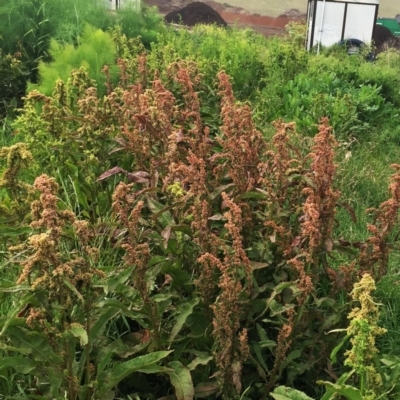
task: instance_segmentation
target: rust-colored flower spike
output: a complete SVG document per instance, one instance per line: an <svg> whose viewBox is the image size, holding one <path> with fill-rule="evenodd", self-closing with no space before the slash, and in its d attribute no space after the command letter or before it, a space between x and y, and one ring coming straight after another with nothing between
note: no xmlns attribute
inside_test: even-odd
<svg viewBox="0 0 400 400"><path fill-rule="evenodd" d="M268 192L269 200L272 204L276 204L282 206L288 198L288 189L290 186L288 180L290 176L289 172L295 169L299 165L298 154L293 154L293 148L290 147L290 134L293 134L295 130L295 123L286 123L278 121L274 123L276 131L272 140L272 149L269 149L265 154L268 161L260 163L258 167L261 175L260 182L267 188Z"/></svg>
<svg viewBox="0 0 400 400"><path fill-rule="evenodd" d="M280 377L281 373L281 366L292 344L292 337L295 313L293 308L288 310L287 311L288 319L283 325L279 332L277 340L277 345L275 351L275 360L273 369L269 372L269 380L266 385L265 392L264 390L265 395L261 398L264 400L269 392L273 387Z"/></svg>
<svg viewBox="0 0 400 400"><path fill-rule="evenodd" d="M301 198L301 191L304 186L302 182L296 183L292 176L301 176L305 168L303 157L297 148L290 143L297 137L294 123L285 123L281 121L274 122L276 132L272 140L269 150L265 152L265 161L261 162L258 166L260 177L258 184L263 188L266 198L265 203L269 211L263 223L266 228L265 236L276 243L281 250L283 255L290 257L293 252L294 243L301 240L296 239L299 235L297 228L289 221L296 216L300 216L301 211L298 199Z"/></svg>
<svg viewBox="0 0 400 400"><path fill-rule="evenodd" d="M251 190L258 183L260 178L258 166L261 161L260 157L263 153L265 142L262 135L255 127L252 118L250 106L236 104L228 75L223 71L218 74L219 84L219 94L221 97L221 117L223 122L220 128L222 135L217 139L222 149L221 153L213 157L213 161L218 163L214 170L218 177L223 178L229 177L236 186L239 193Z"/></svg>
<svg viewBox="0 0 400 400"><path fill-rule="evenodd" d="M250 292L252 281L252 271L249 258L248 258L245 249L244 251L241 232L242 226L242 213L240 207L231 200L227 194L224 191L221 195L225 204L229 211L225 212L224 216L226 217L228 221L225 225L226 230L227 229L232 240L232 245L233 254L229 254L229 262L230 266L237 270L241 269L245 274L247 281L247 288Z"/></svg>
<svg viewBox="0 0 400 400"><path fill-rule="evenodd" d="M206 142L207 131L205 131L200 114L200 100L196 88L201 81L202 77L198 70L197 64L191 61L181 60L170 65L168 69L168 74L180 87L183 94L184 102L183 106L176 115L177 120L180 126L181 131L185 133L185 139L194 152L196 154L204 156L199 150ZM205 146L207 150L209 146Z"/></svg>
<svg viewBox="0 0 400 400"><path fill-rule="evenodd" d="M50 178L46 175L41 175L34 181L34 188L40 192L40 200L32 202L31 209L34 220L31 224L32 228L37 229L37 228L46 230L50 232L50 237L55 240L57 240L61 233L62 222L58 210L57 205L58 199L57 195L58 191L58 185L54 178Z"/></svg>
<svg viewBox="0 0 400 400"><path fill-rule="evenodd" d="M190 151L187 159L188 165L181 163L177 165L173 165L170 167L171 171L165 182L170 182L178 179L184 188L188 188L185 200L187 200L191 197L201 198L201 196L207 194L206 177L206 165L204 160L199 158L193 153Z"/></svg>
<svg viewBox="0 0 400 400"><path fill-rule="evenodd" d="M314 139L314 144L309 155L311 159L311 171L308 178L312 180L313 185L304 189L303 194L307 196L303 209L304 213L303 218L301 236L308 239L308 249L305 251L313 258L318 249L326 244L331 238L335 215L337 201L341 193L333 188L333 183L335 172L337 167L334 162L334 149L337 145L336 141L332 133L332 129L328 124L328 118L322 118L319 127L318 133Z"/></svg>
<svg viewBox="0 0 400 400"><path fill-rule="evenodd" d="M366 210L375 214L375 222L372 224L368 224L367 228L371 235L367 240L365 246L362 246L358 262L360 269L360 274L365 273L370 273L377 282L386 273L389 259L389 237L394 227L398 220L398 213L400 205L400 164L392 164L391 167L395 171L391 177L391 181L389 187L391 198L381 204L378 209L372 209Z"/></svg>
<svg viewBox="0 0 400 400"><path fill-rule="evenodd" d="M297 299L298 304L301 305L306 301L307 297L311 294L314 289L314 286L311 277L307 274L306 269L306 262L309 261L303 254L301 254L289 260L288 263L296 272L298 277L297 286L300 293Z"/></svg>
<svg viewBox="0 0 400 400"><path fill-rule="evenodd" d="M201 292L208 291L213 294L213 274L220 272L218 286L220 292L215 303L210 306L214 313L213 324L213 335L215 339L215 357L222 374L222 379L224 386L240 387L240 377L241 365L248 355L247 332L240 329L240 316L251 287L252 272L249 260L243 247L241 232L242 222L241 209L228 197L227 193L222 193L223 201L228 210L225 214L227 221L225 225L232 243L230 247L225 247L223 262L215 255L207 253L199 257L198 261L203 267L200 278L196 283ZM243 276L247 290L244 290L242 282Z"/></svg>
<svg viewBox="0 0 400 400"><path fill-rule="evenodd" d="M148 268L148 263L150 259L150 249L148 243L140 243L139 219L144 205L143 201L138 201L134 206L134 197L130 193L132 186L121 182L115 190L112 197L113 201L113 208L121 224L128 232L120 247L126 251L123 260L126 267L135 266L134 275L132 283L136 290L140 293L144 305L148 307L148 311L153 325L155 339L158 340L159 330L159 317L157 313L157 306L151 300L145 275Z"/></svg>

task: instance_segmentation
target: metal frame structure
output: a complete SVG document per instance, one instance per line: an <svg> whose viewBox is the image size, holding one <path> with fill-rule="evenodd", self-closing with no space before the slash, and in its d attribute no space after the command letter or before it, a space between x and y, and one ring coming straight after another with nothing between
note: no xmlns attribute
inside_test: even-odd
<svg viewBox="0 0 400 400"><path fill-rule="evenodd" d="M139 12L141 8L141 0L104 0L104 3L106 7L107 8L113 11L114 11L125 8L126 7L134 6L137 12L138 11Z"/></svg>
<svg viewBox="0 0 400 400"><path fill-rule="evenodd" d="M372 39L374 29L378 14L379 0L308 0L307 21L308 26L306 44L308 51L316 45L318 53L321 45L327 46L350 39L357 39L365 43L369 43Z"/></svg>

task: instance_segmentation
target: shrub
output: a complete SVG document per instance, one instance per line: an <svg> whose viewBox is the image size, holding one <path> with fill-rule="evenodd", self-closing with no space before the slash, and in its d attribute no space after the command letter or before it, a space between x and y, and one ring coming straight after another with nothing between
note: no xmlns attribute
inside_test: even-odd
<svg viewBox="0 0 400 400"><path fill-rule="evenodd" d="M14 109L21 105L20 101L19 101L23 94L25 89L26 79L26 74L20 60L14 56L3 54L0 48L0 120L8 115L13 114Z"/></svg>
<svg viewBox="0 0 400 400"><path fill-rule="evenodd" d="M30 84L27 90L39 89L43 94L50 95L52 92L56 81L60 79L66 82L72 70L84 67L90 78L96 83L100 93L105 93L106 89L105 85L106 75L101 71L105 65L109 66L109 71L113 79L116 77L117 69L115 62L116 58L116 49L111 34L89 26L87 26L80 39L78 47L68 44L64 45L52 40L49 54L53 60L49 63L40 62L38 67L40 78L39 84Z"/></svg>
<svg viewBox="0 0 400 400"><path fill-rule="evenodd" d="M262 61L262 55L265 51L266 39L250 30L226 29L208 25L199 25L190 31L183 29L176 30L170 27L165 27L163 31L158 37L158 41L152 47L152 51L149 55L149 62L152 67L163 70L169 64L178 59L195 60L204 78L203 84L212 88L215 84L215 77L219 70L223 69L231 76L233 88L238 94L240 100L252 98L255 91L260 87L260 82L267 71Z"/></svg>
<svg viewBox="0 0 400 400"><path fill-rule="evenodd" d="M236 102L228 75L223 71L218 74L219 115L211 118L221 121L214 133L202 118L202 99L213 95L203 82L202 69L190 60L178 60L156 71L154 58L140 53L134 63L133 59L120 60L120 84L108 87L106 95L100 97L84 69L73 71L69 82L58 82L51 96L31 91L17 123L20 138L26 141L40 172L55 174L57 180L41 175L34 184L40 197L32 206L32 236L10 250L24 252L22 258L9 258L19 271L17 285L3 290L22 293L2 327L2 336L20 365L25 359L30 367L21 371L41 383L46 396L57 397L66 392L71 399L123 395L160 398L174 392L184 400L203 395L211 398L266 398L277 384L305 386L320 377L328 356L337 345L338 334L324 335L327 330L345 327L346 306L341 299L363 272L378 280L387 272L389 245L399 206L399 166L395 166L389 200L371 211L375 218L357 242L337 236L337 208L341 205L340 192L336 186L335 139L326 118L321 120L313 141L296 132L292 123L276 122L273 140L267 141L253 122L250 105ZM13 368L16 364L7 357L2 364ZM46 351L45 361L38 347Z"/></svg>

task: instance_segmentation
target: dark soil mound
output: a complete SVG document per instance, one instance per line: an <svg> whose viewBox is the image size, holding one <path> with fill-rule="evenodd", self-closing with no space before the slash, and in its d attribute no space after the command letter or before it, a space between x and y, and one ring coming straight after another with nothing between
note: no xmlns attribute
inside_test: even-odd
<svg viewBox="0 0 400 400"><path fill-rule="evenodd" d="M212 8L206 4L201 2L194 2L189 4L183 8L179 10L173 11L165 16L165 21L171 23L181 23L187 26L193 26L197 24L215 24L221 26L227 26L227 24L217 11Z"/></svg>
<svg viewBox="0 0 400 400"><path fill-rule="evenodd" d="M394 39L394 37L389 29L381 25L376 24L372 38L376 47L379 48L385 43L390 41Z"/></svg>

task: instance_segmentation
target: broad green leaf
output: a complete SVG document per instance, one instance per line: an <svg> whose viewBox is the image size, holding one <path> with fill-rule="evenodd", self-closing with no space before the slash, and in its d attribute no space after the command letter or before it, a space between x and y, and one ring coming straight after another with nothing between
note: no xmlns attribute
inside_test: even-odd
<svg viewBox="0 0 400 400"><path fill-rule="evenodd" d="M27 357L22 357L14 356L16 357L11 357L1 358L0 369L0 370L4 368L12 368L19 373L23 374L27 374L33 370L34 369L35 369L37 364L31 359Z"/></svg>
<svg viewBox="0 0 400 400"><path fill-rule="evenodd" d="M351 400L363 400L363 397L360 390L359 389L349 385L341 384L335 384L330 382L324 381L323 382L319 381L318 380L317 384L322 384L329 390L333 393L332 397L325 398L325 396L324 395L324 400L326 400L333 399L335 394L338 394L345 397L346 399Z"/></svg>
<svg viewBox="0 0 400 400"><path fill-rule="evenodd" d="M15 228L4 226L0 226L0 236L10 237L14 237L19 236L23 234L28 234L33 232L33 229L28 226L17 227Z"/></svg>
<svg viewBox="0 0 400 400"><path fill-rule="evenodd" d="M336 392L335 390L331 388L327 388L327 390L324 395L320 400L331 400L336 398ZM355 370L350 371L352 372L345 373L340 376L336 383L338 385L344 384L350 377L354 374ZM324 382L323 381L319 381L316 383L320 384L324 384Z"/></svg>
<svg viewBox="0 0 400 400"><path fill-rule="evenodd" d="M295 307L294 304L287 304L283 305L275 300L276 299L272 299L269 303L270 315L270 317L274 317L275 316L283 313Z"/></svg>
<svg viewBox="0 0 400 400"><path fill-rule="evenodd" d="M96 361L97 367L97 376L102 376L105 369L107 365L111 362L112 356L113 354L110 352L100 351Z"/></svg>
<svg viewBox="0 0 400 400"><path fill-rule="evenodd" d="M160 352L155 352L141 356L120 364L116 364L112 370L108 370L100 376L98 380L99 384L99 389L97 395L100 399L101 398L120 382L128 376L135 372L153 373L161 370L157 368L152 368L152 366L168 356L173 351L158 351Z"/></svg>
<svg viewBox="0 0 400 400"><path fill-rule="evenodd" d="M150 260L148 264L149 267L153 266L160 263L168 262L169 260L169 258L164 256L153 256Z"/></svg>
<svg viewBox="0 0 400 400"><path fill-rule="evenodd" d="M271 397L272 397L276 400L314 400L308 396L304 393L295 389L286 387L284 386L280 386L275 389L273 393L270 393Z"/></svg>
<svg viewBox="0 0 400 400"><path fill-rule="evenodd" d="M256 322L256 327L259 337L261 341L267 341L271 340L267 337L266 331L257 323Z"/></svg>
<svg viewBox="0 0 400 400"><path fill-rule="evenodd" d="M252 261L251 260L250 265L252 269L253 270L262 269L267 267L271 264L267 263L257 262Z"/></svg>
<svg viewBox="0 0 400 400"><path fill-rule="evenodd" d="M166 301L174 297L174 295L169 293L161 293L156 295L155 294L152 298L152 302L153 301L157 303L161 303Z"/></svg>
<svg viewBox="0 0 400 400"><path fill-rule="evenodd" d="M264 199L266 198L265 194L260 192L261 191L252 192L254 191L250 191L236 197L234 201L238 201L242 199Z"/></svg>
<svg viewBox="0 0 400 400"><path fill-rule="evenodd" d="M184 305L181 312L177 318L177 319L176 323L172 329L169 340L170 347L174 339L184 325L189 315L191 315L195 306L200 303L199 302L199 298L194 298L189 302Z"/></svg>
<svg viewBox="0 0 400 400"><path fill-rule="evenodd" d="M278 295L284 290L288 288L294 288L294 286L293 282L281 282L275 287L266 303L265 307L261 314L255 319L257 319L264 315L268 310L269 309L271 309L274 314L275 315L285 311L291 308L293 308L293 305L289 305L283 306L283 307L274 300L277 295ZM279 311L277 308L275 307L279 307Z"/></svg>
<svg viewBox="0 0 400 400"><path fill-rule="evenodd" d="M204 310L196 310L187 318L186 325L190 328L192 337L202 337L209 333L211 329L211 321L207 319Z"/></svg>
<svg viewBox="0 0 400 400"><path fill-rule="evenodd" d="M173 361L167 365L172 368L173 372L168 372L171 382L175 389L175 394L178 400L192 400L194 396L194 389L192 380L190 372L188 368L184 366L178 361Z"/></svg>
<svg viewBox="0 0 400 400"><path fill-rule="evenodd" d="M17 317L20 311L28 304L29 304L32 299L34 299L35 295L30 293L28 293L24 296L23 296L21 300L7 318L4 324L0 333L0 338L5 333L7 329L13 322Z"/></svg>
<svg viewBox="0 0 400 400"><path fill-rule="evenodd" d="M235 184L231 183L229 184L223 185L216 188L209 196L210 199L213 200L217 197L223 192L227 189L231 187L236 186Z"/></svg>
<svg viewBox="0 0 400 400"><path fill-rule="evenodd" d="M98 363L100 363L107 353L114 354L120 358L125 359L141 351L147 347L150 343L150 341L143 343L138 343L127 339L128 335L121 338L117 339L105 347L102 347L97 356Z"/></svg>
<svg viewBox="0 0 400 400"><path fill-rule="evenodd" d="M48 342L46 337L42 334L38 332L30 331L21 327L15 326L10 326L7 332L7 336L15 347L22 348L22 352L31 354L36 361L43 361L58 364L62 362L62 358L58 355L54 353Z"/></svg>
<svg viewBox="0 0 400 400"><path fill-rule="evenodd" d="M121 310L119 308L115 307L110 307L105 309L101 309L101 314L98 319L91 328L90 331L89 338L90 336L90 342L93 342L93 340L97 339L103 332L109 320L114 318L119 314Z"/></svg>
<svg viewBox="0 0 400 400"><path fill-rule="evenodd" d="M16 352L24 354L28 354L30 353L30 349L24 348L19 348L12 346L10 346L2 342L0 342L0 350L12 352ZM25 325L25 322L24 323Z"/></svg>
<svg viewBox="0 0 400 400"><path fill-rule="evenodd" d="M57 369L53 369L49 368L47 370L50 386L49 391L50 389L50 392L51 398L56 399L59 395L59 393L60 387L62 383L63 377Z"/></svg>
<svg viewBox="0 0 400 400"><path fill-rule="evenodd" d="M84 346L88 344L88 336L86 331L84 327L76 325L74 325L70 327L69 332L71 332L74 337L79 338L81 346Z"/></svg>
<svg viewBox="0 0 400 400"><path fill-rule="evenodd" d="M214 382L204 382L200 383L195 387L194 392L196 398L208 398L212 395L218 392L220 387L218 383Z"/></svg>
<svg viewBox="0 0 400 400"><path fill-rule="evenodd" d="M178 204L174 204L170 206L166 207L149 197L147 197L147 202L149 207L153 214L153 218L158 219L164 229L165 227L175 225L175 222L172 215L169 211L169 210L174 208Z"/></svg>
<svg viewBox="0 0 400 400"><path fill-rule="evenodd" d="M187 367L190 371L194 370L198 365L206 365L215 357L211 356L203 355L204 356L199 356L194 359Z"/></svg>
<svg viewBox="0 0 400 400"><path fill-rule="evenodd" d="M252 343L252 347L256 355L258 361L263 368L264 368L265 372L268 372L268 368L266 364L265 365L264 357L263 357L261 349L258 343Z"/></svg>
<svg viewBox="0 0 400 400"><path fill-rule="evenodd" d="M136 267L132 267L125 269L122 271L116 276L111 277L107 282L108 283L107 288L106 294L108 294L108 292L112 292L119 284L125 284L128 279L132 277L132 274L135 268Z"/></svg>
<svg viewBox="0 0 400 400"><path fill-rule="evenodd" d="M165 263L162 268L160 272L161 273L170 275L173 279L171 283L172 286L184 287L187 290L193 283L189 274L181 268L181 267L171 263Z"/></svg>

